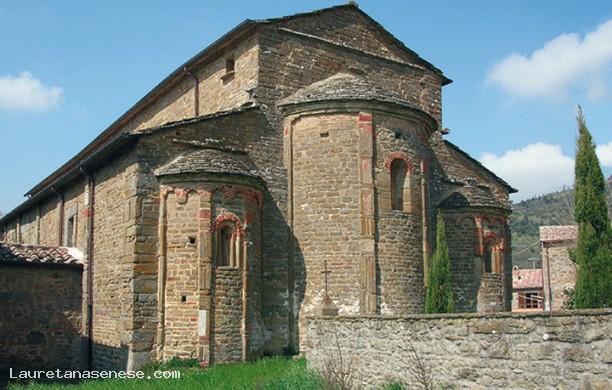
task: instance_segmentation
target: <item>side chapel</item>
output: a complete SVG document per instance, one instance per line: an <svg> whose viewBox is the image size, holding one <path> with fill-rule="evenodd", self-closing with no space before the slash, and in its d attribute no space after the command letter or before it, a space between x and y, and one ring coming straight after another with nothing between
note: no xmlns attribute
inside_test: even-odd
<svg viewBox="0 0 612 390"><path fill-rule="evenodd" d="M329 295L341 315L402 315L424 312L426 263L434 248L437 210L444 216L451 255L455 304L458 312L510 311L512 276L508 221L510 210L508 194L517 191L445 138L447 130L442 127L442 87L452 82L439 69L417 55L352 3L276 19L243 22L169 75L79 153L28 192L26 201L0 220L0 238L6 242L45 247L75 247L83 253L83 336L89 339L94 368L134 368L150 360L192 356L208 363L244 360L267 353L306 350L306 318L320 313L327 276Z"/></svg>

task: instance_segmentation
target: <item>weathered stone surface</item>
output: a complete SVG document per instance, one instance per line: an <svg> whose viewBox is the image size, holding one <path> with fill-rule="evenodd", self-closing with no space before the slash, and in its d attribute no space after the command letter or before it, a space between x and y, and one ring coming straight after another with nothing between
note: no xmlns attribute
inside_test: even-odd
<svg viewBox="0 0 612 390"><path fill-rule="evenodd" d="M7 374L10 367L15 370L50 369L67 369L76 370L83 369L86 343L81 334L83 324L81 315L82 305L82 267L68 267L55 264L17 264L0 262L0 297L5 298L0 300L0 376Z"/></svg>
<svg viewBox="0 0 612 390"><path fill-rule="evenodd" d="M460 312L509 310L509 296L508 194L514 189L442 137L441 87L450 82L438 69L408 49L351 3L319 11L261 22L247 21L177 70L78 155L34 189L31 199L1 220L2 240L63 246L68 240L85 254L84 301L92 300L92 319L84 306L83 322L93 319L94 369L129 368L145 360L192 356L211 361L238 361L266 353L306 349L306 316L315 313L323 297L323 266L329 262L329 294L342 315L403 315L423 312L428 259L435 244L435 214L442 208L451 255L456 306ZM227 251L239 255L232 266L216 264L223 222L242 227L231 232ZM447 351L477 354L478 347L463 344L445 346ZM462 329L441 337L449 342L465 336ZM424 337L432 331L417 321L418 335Z"/></svg>
<svg viewBox="0 0 612 390"><path fill-rule="evenodd" d="M392 380L412 381L410 369L415 367L414 350L427 365L440 385L453 388L470 389L500 388L507 389L547 389L610 388L612 384L610 373L610 352L612 345L612 309L593 311L536 313L520 316L508 313L491 315L476 314L468 315L460 314L385 318L379 317L340 317L334 318L310 317L308 323L308 349L307 356L310 368L320 369L340 348L344 359L352 361L352 369L359 373L363 385L368 389ZM576 335L572 323L600 328L609 337L594 342L588 340L585 334ZM513 332L517 321L527 321L531 326L524 332ZM560 337L543 340L542 335L553 332ZM448 333L455 334L451 339L444 336ZM423 327L430 330L425 333L420 332ZM564 338L566 331L573 336Z"/></svg>

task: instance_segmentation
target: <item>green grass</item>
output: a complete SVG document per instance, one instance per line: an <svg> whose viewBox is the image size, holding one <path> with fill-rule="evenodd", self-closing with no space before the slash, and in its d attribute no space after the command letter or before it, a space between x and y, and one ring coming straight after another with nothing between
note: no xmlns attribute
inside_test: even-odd
<svg viewBox="0 0 612 390"><path fill-rule="evenodd" d="M85 381L77 384L37 383L22 384L14 383L9 385L8 390L26 389L34 390L64 389L68 390L137 389L192 389L196 388L213 389L289 389L305 390L321 388L321 380L318 374L308 370L305 358L293 359L279 357L259 360L258 362L227 365L218 365L205 369L192 367L191 362L171 361L164 365L150 364L143 368L146 375L151 375L156 370L171 371L178 370L182 373L179 379L114 379Z"/></svg>

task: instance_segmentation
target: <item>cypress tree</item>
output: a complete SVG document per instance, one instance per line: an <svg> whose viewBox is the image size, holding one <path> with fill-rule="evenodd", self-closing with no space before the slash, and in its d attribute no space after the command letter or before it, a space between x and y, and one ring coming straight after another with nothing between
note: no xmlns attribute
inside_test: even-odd
<svg viewBox="0 0 612 390"><path fill-rule="evenodd" d="M437 219L436 248L429 262L429 271L427 277L426 301L425 304L426 313L450 313L454 312L454 306L451 282L450 257L446 239L445 227L441 212L438 210Z"/></svg>
<svg viewBox="0 0 612 390"><path fill-rule="evenodd" d="M605 195L605 182L595 150L591 135L587 127L580 106L578 112L578 134L576 150L574 200L574 209L575 219L579 227L578 232L577 245L573 257L578 265L577 279L574 291L575 306L577 309L592 308L612 307L612 230Z"/></svg>

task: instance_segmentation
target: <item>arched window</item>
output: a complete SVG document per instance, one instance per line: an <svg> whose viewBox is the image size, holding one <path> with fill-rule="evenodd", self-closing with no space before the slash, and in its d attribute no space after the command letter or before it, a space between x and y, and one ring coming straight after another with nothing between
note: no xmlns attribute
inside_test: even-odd
<svg viewBox="0 0 612 390"><path fill-rule="evenodd" d="M392 210L405 211L405 204L408 200L408 194L406 190L406 184L408 173L408 167L406 163L403 159L397 158L392 161L390 166L391 180L391 206Z"/></svg>
<svg viewBox="0 0 612 390"><path fill-rule="evenodd" d="M484 246L483 259L484 273L501 273L501 257L500 248L494 237L490 237L485 240Z"/></svg>
<svg viewBox="0 0 612 390"><path fill-rule="evenodd" d="M237 229L235 224L230 220L223 220L216 229L216 247L215 262L217 266L225 266L238 267L237 239Z"/></svg>

